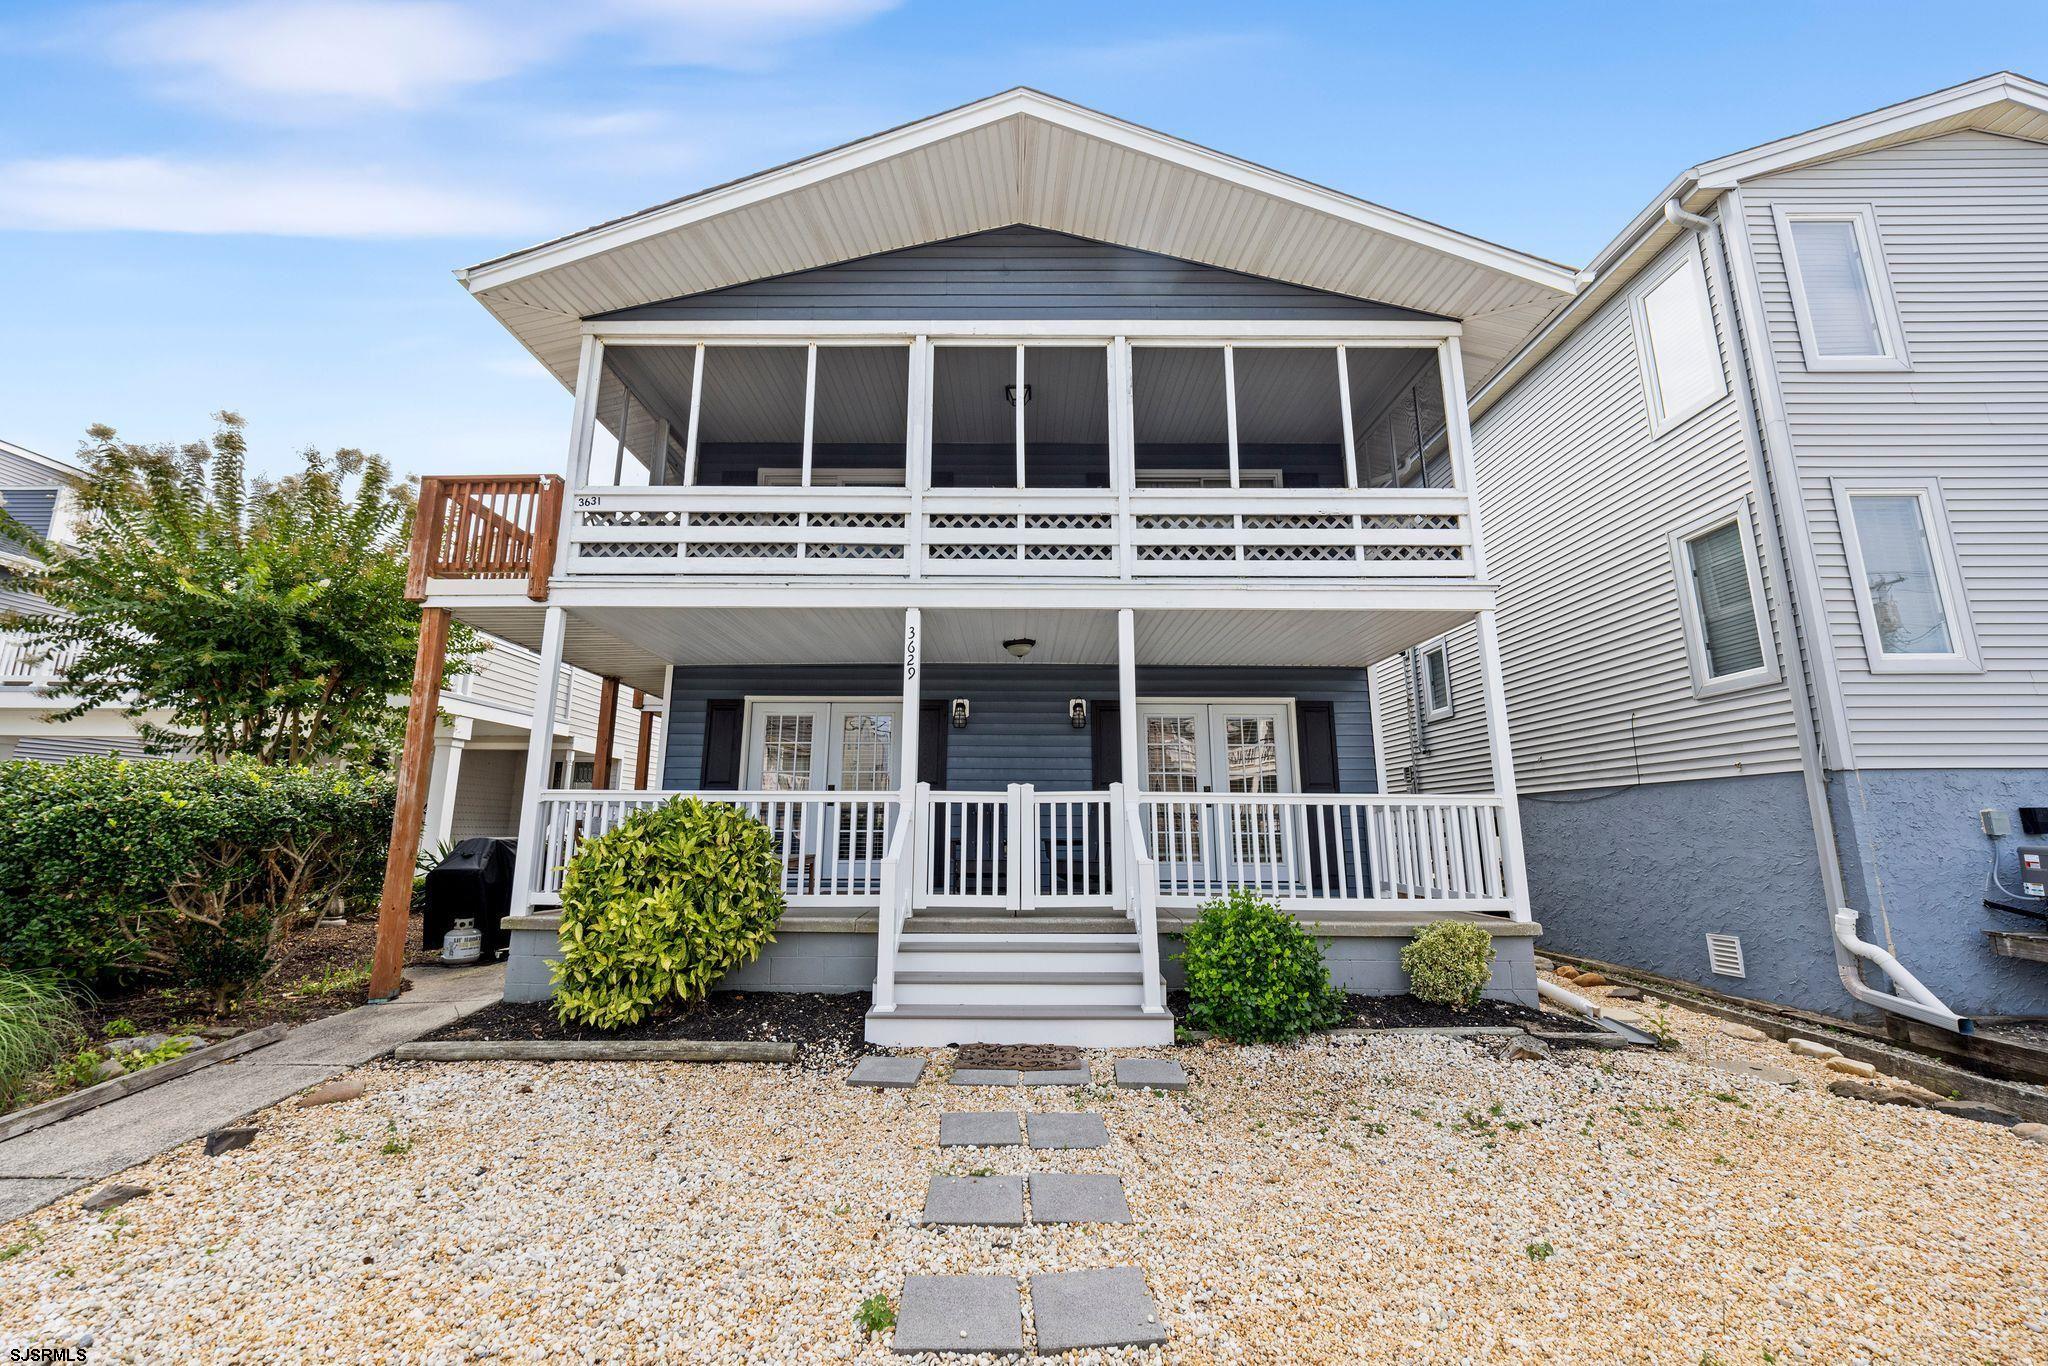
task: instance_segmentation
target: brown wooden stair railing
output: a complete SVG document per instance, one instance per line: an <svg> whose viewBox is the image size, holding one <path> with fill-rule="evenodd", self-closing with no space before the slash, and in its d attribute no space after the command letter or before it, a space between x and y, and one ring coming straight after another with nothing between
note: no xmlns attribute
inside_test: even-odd
<svg viewBox="0 0 2048 1366"><path fill-rule="evenodd" d="M527 596L536 601L546 600L554 562L563 496L563 479L552 475L432 476L421 479L408 571L407 594L413 600L422 600L431 579L527 579Z"/></svg>

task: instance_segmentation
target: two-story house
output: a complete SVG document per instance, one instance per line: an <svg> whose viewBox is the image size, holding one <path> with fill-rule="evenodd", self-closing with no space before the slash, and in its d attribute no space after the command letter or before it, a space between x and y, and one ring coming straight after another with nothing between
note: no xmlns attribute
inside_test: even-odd
<svg viewBox="0 0 2048 1366"><path fill-rule="evenodd" d="M513 836L517 828L517 799L529 754L538 659L532 651L489 636L443 697L421 830L428 849L471 836ZM561 665L544 760L553 787L648 786L649 759L657 743L659 701L568 665ZM64 689L65 662L38 650L21 634L0 631L0 758L57 762L79 756L146 754L132 719L117 704L100 705L83 715L56 720L74 704ZM75 465L0 440L0 506L30 531L65 544L74 514L74 491L86 472ZM31 590L36 562L20 548L0 539L0 572L17 575L0 583L0 611L38 612L43 605ZM596 759L601 752L611 756L602 776Z"/></svg>
<svg viewBox="0 0 2048 1366"><path fill-rule="evenodd" d="M413 567L430 622L453 617L536 650L544 673L565 660L663 699L668 726L658 792L597 794L551 788L544 763L526 766L509 998L546 997L563 863L578 845L647 803L700 792L757 812L780 840L789 908L769 953L731 984L872 992L875 1041L1167 1042L1175 931L1204 902L1240 884L1272 897L1321 936L1337 979L1359 992L1403 991L1397 953L1418 925L1458 916L1494 932L1496 995L1534 1001L1533 938L1492 618L1497 601L1471 459L1466 400L1571 294L1569 269L1033 92L1019 89L467 269L463 283L576 396L565 475L429 480ZM1452 796L1388 796L1377 781L1367 669L1467 625L1483 651L1475 696L1496 715L1481 789ZM427 670L413 700L419 717L436 705ZM427 737L416 724L412 788L417 793Z"/></svg>
<svg viewBox="0 0 2048 1366"><path fill-rule="evenodd" d="M2015 844L2048 845L2038 808L2048 807L2048 86L1999 74L1694 166L1675 178L1581 274L1575 300L1473 395L1474 465L1487 494L1489 564L1502 581L1500 641L1534 908L1559 949L1833 1015L1885 1011L1921 1027L1964 1028L1969 1016L2048 1013L2046 965L2048 902L2027 896ZM1464 627L1381 666L1374 677L1389 790L1446 794L1487 789L1481 641Z"/></svg>

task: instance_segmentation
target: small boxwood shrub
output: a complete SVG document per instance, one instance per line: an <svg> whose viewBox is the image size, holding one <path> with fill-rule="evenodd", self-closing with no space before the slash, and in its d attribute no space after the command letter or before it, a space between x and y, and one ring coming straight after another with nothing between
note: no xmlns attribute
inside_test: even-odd
<svg viewBox="0 0 2048 1366"><path fill-rule="evenodd" d="M1463 1009L1476 1003L1490 980L1490 966L1495 954L1491 935L1480 925L1447 921L1433 924L1418 932L1402 951L1401 962L1410 979L1410 994L1421 1000Z"/></svg>
<svg viewBox="0 0 2048 1366"><path fill-rule="evenodd" d="M1249 889L1237 888L1204 906L1186 932L1182 957L1190 999L1189 1019L1193 1025L1238 1042L1282 1043L1336 1022L1342 1015L1344 994L1332 986L1318 943L1291 917Z"/></svg>
<svg viewBox="0 0 2048 1366"><path fill-rule="evenodd" d="M757 958L783 912L782 867L769 826L732 805L685 798L634 814L608 833L582 843L566 867L555 979L557 1013L563 1021L613 1030L639 1023L665 1003L700 999L723 974Z"/></svg>
<svg viewBox="0 0 2048 1366"><path fill-rule="evenodd" d="M335 893L364 905L376 897L391 822L392 786L387 778L338 767L274 769L243 758L216 763L91 757L60 764L0 763L0 962L19 970L48 969L83 984L124 987L149 979L210 989L218 1005L266 969L279 936L302 921L311 921Z"/></svg>

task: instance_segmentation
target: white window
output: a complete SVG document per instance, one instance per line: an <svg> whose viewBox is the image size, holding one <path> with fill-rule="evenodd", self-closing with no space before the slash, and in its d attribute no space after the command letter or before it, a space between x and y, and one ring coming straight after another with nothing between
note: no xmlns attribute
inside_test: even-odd
<svg viewBox="0 0 2048 1366"><path fill-rule="evenodd" d="M1908 364L1892 289L1884 265L1873 210L1867 206L1773 208L1806 366L1810 370L1904 369Z"/></svg>
<svg viewBox="0 0 2048 1366"><path fill-rule="evenodd" d="M1632 298L1632 315L1653 434L1659 434L1687 419L1726 393L1726 381L1710 311L1704 272L1696 250L1688 243L1669 264L1655 269Z"/></svg>
<svg viewBox="0 0 2048 1366"><path fill-rule="evenodd" d="M1873 672L1974 672L1982 669L1938 483L1932 480L1835 480L1834 495L1869 666Z"/></svg>
<svg viewBox="0 0 2048 1366"><path fill-rule="evenodd" d="M1763 614L1764 595L1746 505L1738 505L1673 533L1672 548L1694 694L1704 696L1773 681L1778 677L1775 653L1767 644L1768 623Z"/></svg>
<svg viewBox="0 0 2048 1366"><path fill-rule="evenodd" d="M1453 715L1454 708L1448 640L1444 637L1423 648L1420 658L1420 686L1424 704L1426 719L1433 721L1447 719Z"/></svg>

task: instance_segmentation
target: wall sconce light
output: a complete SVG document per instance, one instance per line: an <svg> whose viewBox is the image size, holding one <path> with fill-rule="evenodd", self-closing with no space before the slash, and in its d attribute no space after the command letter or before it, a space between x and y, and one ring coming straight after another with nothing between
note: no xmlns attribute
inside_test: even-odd
<svg viewBox="0 0 2048 1366"><path fill-rule="evenodd" d="M1025 658L1035 646L1035 639L1029 638L1013 638L1003 642L1003 648L1013 656L1019 659Z"/></svg>
<svg viewBox="0 0 2048 1366"><path fill-rule="evenodd" d="M967 727L970 713L970 707L968 699L962 698L951 699L950 708L950 718L952 727L956 729L963 729Z"/></svg>
<svg viewBox="0 0 2048 1366"><path fill-rule="evenodd" d="M1014 408L1018 406L1018 386L1014 384L1005 385L1004 391L1006 402ZM1028 404L1032 399L1033 393L1032 386L1027 383L1022 388L1022 402Z"/></svg>
<svg viewBox="0 0 2048 1366"><path fill-rule="evenodd" d="M1075 698L1068 701L1068 713L1071 726L1077 730L1087 729L1089 716L1088 704L1085 699Z"/></svg>

